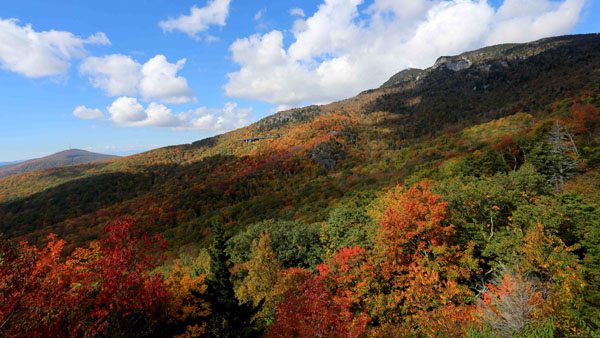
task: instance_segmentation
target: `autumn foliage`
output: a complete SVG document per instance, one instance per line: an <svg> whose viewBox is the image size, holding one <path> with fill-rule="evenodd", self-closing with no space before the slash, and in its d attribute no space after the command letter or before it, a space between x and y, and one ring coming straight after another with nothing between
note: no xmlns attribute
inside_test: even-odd
<svg viewBox="0 0 600 338"><path fill-rule="evenodd" d="M498 278L487 283L483 291L477 294L475 278L481 278L482 263L477 257L472 243L458 244L455 227L448 223L448 203L432 191L430 182L424 181L407 188L399 187L392 189L380 199L374 212L379 222L379 227L374 240L374 247L367 249L357 246L341 248L316 267L316 273L301 269L289 269L282 272L278 280L292 280L286 287L277 309L276 320L268 332L271 337L307 337L320 336L335 337L398 336L459 337L475 330L491 330L495 333L508 336L529 331L534 336L556 331L579 336L582 332L573 314L573 309L577 307L583 284L580 268L573 250L539 224L528 228L523 237L516 237L515 257L510 268L498 273Z"/></svg>
<svg viewBox="0 0 600 338"><path fill-rule="evenodd" d="M104 238L65 254L65 242L54 235L49 236L45 245L39 248L26 243L0 242L0 334L8 336L173 336L180 337L221 336L226 332L249 336L263 332L269 337L310 337L425 336L429 337L464 336L473 332L491 332L505 336L526 332L534 336L551 332L577 336L584 333L574 311L580 306L582 290L586 287L575 250L539 223L522 229L512 226L514 234L511 265L494 272L477 293L477 279L482 277L481 270L488 267L477 255L472 242L460 241L451 220L449 206L442 196L432 191L432 182L422 181L407 188L397 186L378 198L371 211L378 224L371 242L342 248L326 254L322 262L310 268L293 267L283 268L270 236L278 227L268 227L257 233L245 261L233 267L225 250L227 242L223 228L217 226L210 252L210 268L199 268L177 259L164 273L158 273L164 241L159 237L147 235L128 218L108 224ZM311 246L298 246L287 250L306 250Z"/></svg>
<svg viewBox="0 0 600 338"><path fill-rule="evenodd" d="M176 261L174 266L165 278L165 282L171 292L171 297L168 315L183 328L177 337L196 337L200 336L206 332L206 318L210 313L210 305L203 297L206 293L207 287L204 274L196 274L192 272L188 266L184 266L180 261Z"/></svg>
<svg viewBox="0 0 600 338"><path fill-rule="evenodd" d="M45 336L49 335L64 336L75 333L79 330L77 325L68 325L79 316L69 310L72 306L77 303L80 298L81 292L70 288L71 282L75 279L72 273L66 267L60 256L64 246L64 242L51 235L45 247L38 249L23 242L16 245L7 241L2 241L2 254L0 258L0 334L10 336Z"/></svg>
<svg viewBox="0 0 600 338"><path fill-rule="evenodd" d="M572 124L576 133L587 134L591 136L597 129L600 124L600 117L598 109L594 105L590 104L574 103L570 109L571 115L570 121Z"/></svg>
<svg viewBox="0 0 600 338"><path fill-rule="evenodd" d="M39 249L24 242L15 245L6 241L2 243L0 262L0 334L7 336L44 336L61 337L84 336L106 336L117 332L121 334L128 332L143 335L153 333L161 323L167 323L172 294L161 276L150 272L157 262L153 255L163 242L158 238L152 238L137 231L131 218L109 224L106 228L107 236L103 240L91 242L87 247L77 249L67 257L63 257L64 241L51 234L46 245Z"/></svg>
<svg viewBox="0 0 600 338"><path fill-rule="evenodd" d="M294 289L290 291L278 308L277 319L271 332L271 336L328 336L357 337L366 335L368 323L377 323L386 329L380 334L405 335L415 331L428 335L436 335L439 331L458 336L465 333L473 319L471 306L465 303L465 299L472 295L465 283L477 265L472 257L471 247L462 248L453 243L454 226L445 223L447 204L437 195L431 192L429 183L423 182L406 190L399 188L393 189L382 199L379 220L380 227L377 235L376 246L373 250L366 250L360 247L342 248L324 263L318 266L318 274L309 276Z"/></svg>
<svg viewBox="0 0 600 338"><path fill-rule="evenodd" d="M347 303L341 302L333 296L323 277L309 273L308 276L295 287L285 294L285 299L279 306L277 310L277 320L267 336L272 337L360 337L365 331L368 320L363 317L355 318L349 310Z"/></svg>
<svg viewBox="0 0 600 338"><path fill-rule="evenodd" d="M104 333L115 327L132 327L135 322L143 321L145 326L151 328L157 325L167 307L170 296L160 275L152 275L148 273L156 264L151 253L157 249L160 239L141 234L133 228L134 223L130 218L107 225L106 231L108 236L97 244L90 245L87 249L77 249L67 262L68 267L73 270L77 277L77 281L85 291L85 301L89 302L92 323L91 327L92 333L99 332Z"/></svg>

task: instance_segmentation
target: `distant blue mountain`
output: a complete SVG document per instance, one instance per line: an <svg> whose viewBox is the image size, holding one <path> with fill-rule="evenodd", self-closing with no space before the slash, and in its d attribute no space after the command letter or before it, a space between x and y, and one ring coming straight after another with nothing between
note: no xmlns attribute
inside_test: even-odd
<svg viewBox="0 0 600 338"><path fill-rule="evenodd" d="M10 162L0 162L0 167L5 166L17 164L23 161L12 161Z"/></svg>
<svg viewBox="0 0 600 338"><path fill-rule="evenodd" d="M107 155L89 152L84 150L74 149L64 151L41 158L26 161L10 162L0 162L0 177L2 177L35 170L52 168L85 163L103 160L109 160L117 157L118 156Z"/></svg>

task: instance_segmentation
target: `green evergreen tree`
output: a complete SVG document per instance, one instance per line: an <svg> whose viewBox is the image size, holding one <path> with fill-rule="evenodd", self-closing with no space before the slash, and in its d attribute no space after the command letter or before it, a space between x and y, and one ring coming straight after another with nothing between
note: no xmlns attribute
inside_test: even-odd
<svg viewBox="0 0 600 338"><path fill-rule="evenodd" d="M584 230L582 245L586 252L583 260L584 276L586 282L586 286L583 293L585 296L584 301L584 305L582 309L583 318L588 326L595 332L600 332L600 212L596 205L588 205L588 209L593 209L593 212L588 213L588 220Z"/></svg>
<svg viewBox="0 0 600 338"><path fill-rule="evenodd" d="M557 122L555 122L545 141L538 144L532 151L532 160L539 172L546 176L549 184L557 191L562 191L564 180L573 177L576 172L577 166L577 161L569 154L578 152L565 129Z"/></svg>
<svg viewBox="0 0 600 338"><path fill-rule="evenodd" d="M213 242L209 252L211 260L210 273L207 283L208 287L206 297L210 303L212 316L209 321L207 330L208 336L219 337L255 337L261 334L255 327L253 320L254 315L259 311L262 306L262 302L254 306L250 303L240 304L235 295L233 284L231 278L229 256L225 251L226 245L226 240L222 225L216 222L213 226Z"/></svg>

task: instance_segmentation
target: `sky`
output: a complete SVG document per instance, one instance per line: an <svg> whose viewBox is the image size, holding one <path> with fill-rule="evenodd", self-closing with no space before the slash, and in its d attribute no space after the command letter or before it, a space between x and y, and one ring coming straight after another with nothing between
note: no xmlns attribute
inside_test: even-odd
<svg viewBox="0 0 600 338"><path fill-rule="evenodd" d="M247 125L279 110L311 104L321 104L353 96L365 89L377 87L395 73L407 67L426 68L442 55L451 55L497 43L524 42L555 35L600 32L600 5L598 0L329 0L151 0L104 1L81 0L2 0L0 4L0 162L40 157L72 147L103 153L123 155L169 145L188 143Z"/></svg>

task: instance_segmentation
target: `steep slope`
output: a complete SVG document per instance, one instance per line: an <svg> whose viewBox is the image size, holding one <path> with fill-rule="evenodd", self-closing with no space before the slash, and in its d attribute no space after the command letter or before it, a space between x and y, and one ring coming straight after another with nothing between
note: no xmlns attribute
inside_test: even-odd
<svg viewBox="0 0 600 338"><path fill-rule="evenodd" d="M185 250L187 244L198 245L208 233L212 220L221 218L232 232L250 223L268 219L300 220L307 223L320 222L327 218L330 208L356 194L373 194L398 182L409 183L422 178L442 177L448 170L474 162L470 174L478 175L488 170L510 170L521 163L523 159L493 148L506 137L526 137L534 142L551 119L568 117L571 105L578 102L600 106L600 34L549 38L534 43L494 46L452 57L440 58L433 67L422 71L409 71L394 77L380 88L364 92L353 98L321 106L313 106L277 113L247 127L191 144L168 147L108 162L36 171L0 179L0 231L11 237L25 236L35 240L55 231L74 244L99 237L104 223L127 214L166 236L173 245L172 251ZM586 171L593 171L598 162L594 134L584 155L587 164Z"/></svg>
<svg viewBox="0 0 600 338"><path fill-rule="evenodd" d="M369 105L368 111L387 111L397 114L402 121L398 130L404 137L413 137L434 133L449 126L462 127L474 123L478 123L523 111L538 111L558 97L567 97L579 91L596 90L600 81L600 74L597 67L600 56L600 39L598 34L589 35L556 37L525 44L508 44L488 47L456 56L439 58L433 67L425 70L414 81L402 82L387 89L397 89L382 96Z"/></svg>
<svg viewBox="0 0 600 338"><path fill-rule="evenodd" d="M69 149L44 157L21 162L13 164L8 163L0 168L0 177L23 173L35 170L55 168L64 166L80 164L116 158L116 156L100 154L78 149Z"/></svg>

